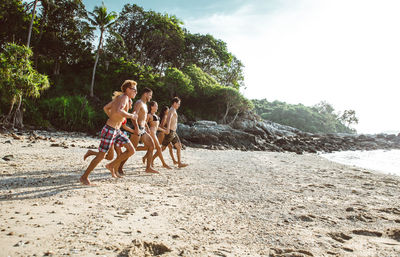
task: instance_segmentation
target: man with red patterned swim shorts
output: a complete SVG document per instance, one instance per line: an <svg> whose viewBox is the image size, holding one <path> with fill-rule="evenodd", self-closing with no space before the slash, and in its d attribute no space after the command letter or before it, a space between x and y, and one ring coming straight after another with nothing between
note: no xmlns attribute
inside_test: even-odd
<svg viewBox="0 0 400 257"><path fill-rule="evenodd" d="M84 174L80 177L80 182L85 185L92 185L88 177L91 172L104 158L107 152L114 143L117 148L123 146L127 149L113 161L107 164L106 167L111 173L112 177L120 177L117 171L121 161L124 161L135 153L134 147L126 135L119 130L124 119L125 118L129 118L135 120L137 119L137 113L128 113L126 110L129 105L129 101L136 96L137 90L135 81L131 80L127 80L122 84L121 89L122 93L120 94L103 108L109 118L102 130L101 135L101 141L99 147L99 151L89 165Z"/></svg>

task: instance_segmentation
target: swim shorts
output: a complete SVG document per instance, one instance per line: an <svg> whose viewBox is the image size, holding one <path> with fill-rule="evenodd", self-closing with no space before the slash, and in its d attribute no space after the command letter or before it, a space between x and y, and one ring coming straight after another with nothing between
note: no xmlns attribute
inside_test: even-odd
<svg viewBox="0 0 400 257"><path fill-rule="evenodd" d="M101 141L98 149L100 153L101 152L107 152L111 147L114 142L117 147L119 147L129 142L129 138L123 133L118 129L116 129L108 125L105 125L102 130L101 135Z"/></svg>
<svg viewBox="0 0 400 257"><path fill-rule="evenodd" d="M172 130L170 130L170 133L166 135L165 135L164 139L162 143L163 146L168 146L169 143L172 143L174 146L178 141L179 143L179 138L176 132Z"/></svg>

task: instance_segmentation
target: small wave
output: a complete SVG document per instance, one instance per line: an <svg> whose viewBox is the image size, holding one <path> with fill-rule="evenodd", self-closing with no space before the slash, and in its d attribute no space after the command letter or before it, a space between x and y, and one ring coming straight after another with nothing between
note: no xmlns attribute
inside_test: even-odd
<svg viewBox="0 0 400 257"><path fill-rule="evenodd" d="M400 150L374 150L372 151L347 151L337 152L325 154L321 154L321 156L332 161L348 165L352 165L389 174L392 174L400 176Z"/></svg>

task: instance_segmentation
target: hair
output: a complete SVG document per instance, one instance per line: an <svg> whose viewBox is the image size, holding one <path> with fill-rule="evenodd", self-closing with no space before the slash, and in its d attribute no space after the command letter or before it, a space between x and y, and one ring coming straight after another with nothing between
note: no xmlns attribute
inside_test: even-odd
<svg viewBox="0 0 400 257"><path fill-rule="evenodd" d="M151 101L150 103L149 101L149 106L152 107L156 104L159 104L155 101Z"/></svg>
<svg viewBox="0 0 400 257"><path fill-rule="evenodd" d="M113 94L112 98L113 100L119 96L123 94L123 92L119 91L114 91Z"/></svg>
<svg viewBox="0 0 400 257"><path fill-rule="evenodd" d="M152 90L150 88L146 87L144 89L143 87L142 95L146 93L152 92Z"/></svg>
<svg viewBox="0 0 400 257"><path fill-rule="evenodd" d="M117 97L125 93L126 89L130 87L136 86L138 84L135 81L131 80L125 80L122 85L121 87L121 91L114 91L113 94L112 98L113 100Z"/></svg>
<svg viewBox="0 0 400 257"><path fill-rule="evenodd" d="M152 107L157 104L159 104L155 101L150 101L149 104L149 108L151 112L151 107Z"/></svg>
<svg viewBox="0 0 400 257"><path fill-rule="evenodd" d="M137 85L137 82L136 82L132 80L125 80L122 85L121 88L121 90L124 94L125 92L128 87L132 87Z"/></svg>
<svg viewBox="0 0 400 257"><path fill-rule="evenodd" d="M165 114L169 111L169 107L168 106L164 106L161 110L160 113L160 117L161 121L160 119L160 124L162 124L163 118L164 120Z"/></svg>
<svg viewBox="0 0 400 257"><path fill-rule="evenodd" d="M171 104L177 103L182 100L178 97L173 97L175 98L172 98Z"/></svg>

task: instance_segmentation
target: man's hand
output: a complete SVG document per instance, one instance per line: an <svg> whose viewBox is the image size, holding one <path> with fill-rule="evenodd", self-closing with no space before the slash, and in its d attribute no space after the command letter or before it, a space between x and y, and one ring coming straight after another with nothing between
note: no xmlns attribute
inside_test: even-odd
<svg viewBox="0 0 400 257"><path fill-rule="evenodd" d="M138 118L138 114L137 116L136 112L133 112L130 117L132 120L137 120Z"/></svg>

